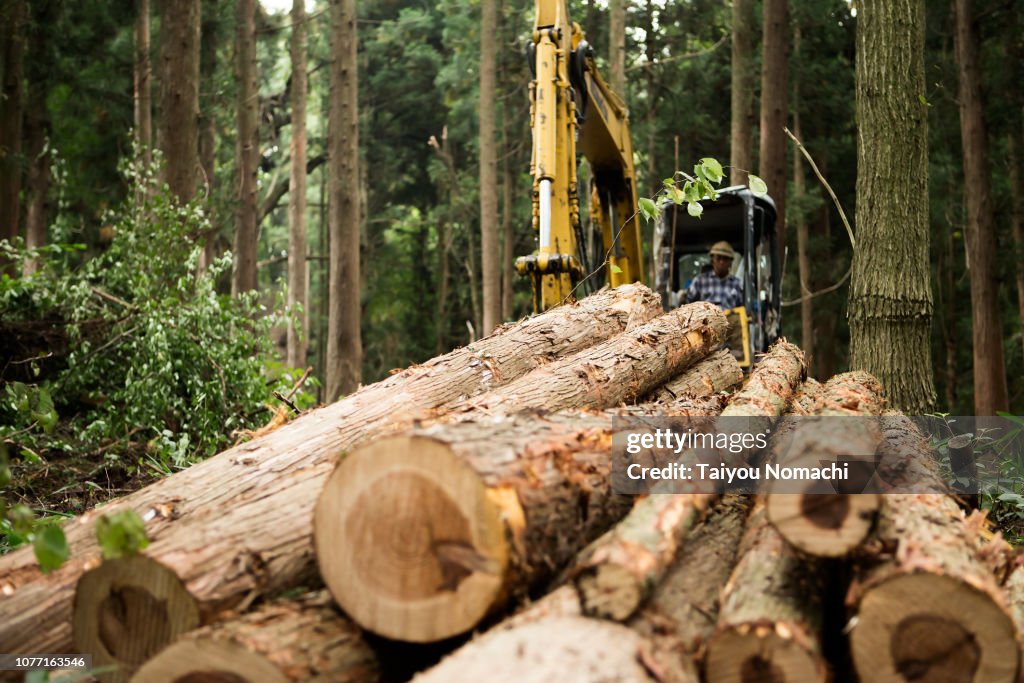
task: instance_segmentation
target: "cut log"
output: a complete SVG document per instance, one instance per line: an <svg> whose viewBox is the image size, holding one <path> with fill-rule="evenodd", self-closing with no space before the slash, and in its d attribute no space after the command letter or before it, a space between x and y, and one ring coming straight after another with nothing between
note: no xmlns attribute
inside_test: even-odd
<svg viewBox="0 0 1024 683"><path fill-rule="evenodd" d="M724 341L728 325L726 317L716 306L707 302L697 302L671 311L642 326L609 339L579 353L556 360L486 394L462 402L450 408L453 415L498 412L506 414L533 409L553 411L586 407L601 408L636 401L712 352Z"/></svg>
<svg viewBox="0 0 1024 683"><path fill-rule="evenodd" d="M306 595L294 600L272 602L238 618L195 630L181 637L145 663L131 679L133 683L200 682L263 683L371 683L379 679L376 657L356 626L339 612L325 592Z"/></svg>
<svg viewBox="0 0 1024 683"><path fill-rule="evenodd" d="M588 672L585 681L619 680L610 673L594 669L589 660L596 655L620 668L622 662L640 661L658 683L700 683L695 659L705 639L713 631L718 608L718 595L732 568L749 507L743 498L727 497L710 512L686 542L685 551L654 593L649 603L623 626L583 616L578 592L570 585L563 586L468 643L433 668L414 678L415 683L476 680L480 664L490 661L491 671L481 678L489 680L496 674L503 676L504 662L515 662L515 675L531 675L521 673L532 664L519 652L520 645L545 650L546 667L540 680L579 680L577 670ZM533 633L550 634L562 628L575 629L566 635L536 643ZM650 680L645 677L628 679L624 680ZM499 680L518 680L512 677Z"/></svg>
<svg viewBox="0 0 1024 683"><path fill-rule="evenodd" d="M702 397L728 390L740 384L743 379L742 368L730 351L724 349L713 353L678 376L670 380L655 391L650 398L669 402L682 397Z"/></svg>
<svg viewBox="0 0 1024 683"><path fill-rule="evenodd" d="M799 557L768 522L761 505L752 513L738 562L723 592L716 633L709 639L705 668L708 683L747 683L755 681L769 681L775 683L827 681L827 665L822 653L820 635L823 622L822 600L824 573L819 560ZM867 676L862 680L876 680Z"/></svg>
<svg viewBox="0 0 1024 683"><path fill-rule="evenodd" d="M787 415L794 416L805 416L811 414L814 410L815 405L822 389L822 384L813 378L807 378L800 386L790 403L787 411Z"/></svg>
<svg viewBox="0 0 1024 683"><path fill-rule="evenodd" d="M835 376L819 392L810 416L794 416L776 436L772 449L775 463L785 467L818 467L844 462L851 478L846 481L769 482L766 508L768 520L788 542L802 551L814 555L832 557L845 555L865 540L872 528L880 503L880 494L869 490L876 467L876 456L881 439L881 432L877 417L886 405L877 379L861 371ZM798 494L794 489L804 489Z"/></svg>
<svg viewBox="0 0 1024 683"><path fill-rule="evenodd" d="M611 451L615 410L601 414L563 413L541 416L527 414L441 424L369 443L353 451L331 476L315 505L315 545L321 575L341 607L363 627L391 639L429 643L465 632L511 600L522 598L529 587L551 576L578 551L628 512L632 498L612 494Z"/></svg>
<svg viewBox="0 0 1024 683"><path fill-rule="evenodd" d="M878 482L880 490L885 494L916 493L927 493L944 494L951 492L940 472L938 461L934 452L913 421L898 411L889 410L884 412L880 420L882 436L878 457Z"/></svg>
<svg viewBox="0 0 1024 683"><path fill-rule="evenodd" d="M971 683L1015 680L1020 656L1014 624L1000 586L980 553L977 530L950 496L935 494L892 494L883 496L876 532L858 555L858 573L846 599L853 612L851 638L853 661L861 677L882 683L904 683L909 680L930 682ZM928 444L908 419L886 429L886 435L902 440L899 452L927 452ZM882 468L889 461L883 457Z"/></svg>
<svg viewBox="0 0 1024 683"><path fill-rule="evenodd" d="M585 553L585 559L573 569L573 580L580 593L585 613L591 616L621 620L627 619L650 594L674 559L678 548L717 494L699 493L664 495L657 493L638 500L628 516L613 529L593 543ZM722 412L722 416L778 418L806 376L802 352L794 345L781 341L774 345L753 371L745 387L734 396Z"/></svg>
<svg viewBox="0 0 1024 683"><path fill-rule="evenodd" d="M626 285L503 327L483 340L404 371L303 416L265 436L240 445L64 525L72 556L59 571L42 576L30 548L20 549L0 559L0 639L8 652L72 652L71 610L75 586L82 574L100 562L93 526L99 514L120 509L134 509L145 521L151 544L145 553L177 574L191 594L200 596L200 623L209 623L220 612L254 597L275 592L316 575L311 547L313 501L336 463L338 454L366 437L403 425L421 410L442 406L489 390L563 354L576 352L661 312L657 296L641 285ZM281 524L282 509L288 511L289 524Z"/></svg>

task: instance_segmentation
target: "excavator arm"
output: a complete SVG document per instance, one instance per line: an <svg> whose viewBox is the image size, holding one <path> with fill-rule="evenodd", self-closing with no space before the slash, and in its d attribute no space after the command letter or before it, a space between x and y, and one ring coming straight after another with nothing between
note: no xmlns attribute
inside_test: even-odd
<svg viewBox="0 0 1024 683"><path fill-rule="evenodd" d="M532 225L538 237L537 253L516 259L517 272L532 278L535 311L546 310L564 301L585 278L595 271L604 271L611 286L643 280L642 256L633 155L625 103L608 86L597 71L591 52L578 25L569 20L566 0L535 0L536 18L529 54L534 79L530 85L532 140L531 171L533 178ZM591 165L591 219L602 235L603 254L598 263L590 263L580 215L577 158L581 152Z"/></svg>

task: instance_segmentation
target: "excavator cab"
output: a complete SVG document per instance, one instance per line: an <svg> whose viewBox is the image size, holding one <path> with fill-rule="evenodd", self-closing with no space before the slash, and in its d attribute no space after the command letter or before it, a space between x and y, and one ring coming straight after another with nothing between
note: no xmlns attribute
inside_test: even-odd
<svg viewBox="0 0 1024 683"><path fill-rule="evenodd" d="M702 218L690 217L685 206L666 201L655 229L653 249L655 256L655 287L666 310L682 305L692 279L710 266L709 249L715 242L728 241L736 253L731 272L740 280L744 304L727 312L730 322L730 348L742 367L749 370L757 353L765 352L779 336L781 327L781 271L775 226L777 212L773 201L768 195L757 195L745 186L734 186L719 191L718 201L704 200Z"/></svg>

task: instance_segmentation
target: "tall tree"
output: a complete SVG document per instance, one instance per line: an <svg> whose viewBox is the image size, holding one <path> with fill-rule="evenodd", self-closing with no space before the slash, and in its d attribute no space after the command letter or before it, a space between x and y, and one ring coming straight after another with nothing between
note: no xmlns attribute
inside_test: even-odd
<svg viewBox="0 0 1024 683"><path fill-rule="evenodd" d="M858 7L856 38L856 99L858 128L856 236L848 309L851 337L851 367L871 372L882 381L894 406L906 413L920 415L932 410L935 398L931 361L930 330L933 309L929 262L929 239L927 106L920 101L924 92L924 0L862 0Z"/></svg>
<svg viewBox="0 0 1024 683"><path fill-rule="evenodd" d="M287 339L287 361L290 367L305 367L306 361L308 326L306 287L307 281L306 258L306 161L307 157L306 114L308 88L306 68L307 61L305 0L293 0L292 14L291 55L292 72L290 92L291 98L291 161L289 193L288 303L290 307L302 306L302 314L289 324Z"/></svg>
<svg viewBox="0 0 1024 683"><path fill-rule="evenodd" d="M237 0L236 73L238 85L236 150L237 202L234 242L234 263L232 290L234 294L256 289L258 284L257 275L258 207L256 181L259 161L258 122L259 101L258 96L256 50L255 9L256 0Z"/></svg>
<svg viewBox="0 0 1024 683"><path fill-rule="evenodd" d="M2 62L2 91L0 95L0 239L12 239L19 234L20 196L22 173L22 142L26 5L24 0L13 0L1 6L0 33L3 39L0 49ZM0 273L6 268L0 261Z"/></svg>
<svg viewBox="0 0 1024 683"><path fill-rule="evenodd" d="M1018 265L1024 262L1024 196L1022 192L1024 176L1022 172L1022 122L1019 112L1011 123L1011 131L1008 137L1008 160L1010 167L1009 179L1010 183L1012 208L1011 215L1011 224L1015 257L1014 262L1018 264L1015 269L1015 274L1022 342L1024 345L1024 267Z"/></svg>
<svg viewBox="0 0 1024 683"><path fill-rule="evenodd" d="M1008 410L1008 395L1003 351L995 235L986 133L981 88L982 77L977 34L970 0L954 0L954 11L956 16L955 43L959 76L958 94L963 158L967 253L971 295L974 393L975 415L989 415Z"/></svg>
<svg viewBox="0 0 1024 683"><path fill-rule="evenodd" d="M211 195L215 184L216 138L216 121L215 108L219 104L216 89L213 85L217 67L217 55L221 34L221 20L218 0L208 0L204 3L201 27L200 69L201 83L205 86L201 95L201 108L199 138L199 156L202 179L207 196ZM218 236L214 228L214 232L203 236L204 245L200 260L200 269L204 269L216 259L219 253L218 244Z"/></svg>
<svg viewBox="0 0 1024 683"><path fill-rule="evenodd" d="M783 129L786 125L788 108L788 0L765 0L763 10L763 51L761 87L759 174L764 180L776 206L778 243L781 262L785 252L786 240L786 139Z"/></svg>
<svg viewBox="0 0 1024 683"><path fill-rule="evenodd" d="M734 185L746 184L748 174L753 162L752 153L754 118L753 98L754 92L753 47L753 0L733 0L732 7L731 109L730 158L730 183Z"/></svg>
<svg viewBox="0 0 1024 683"><path fill-rule="evenodd" d="M198 148L200 0L160 0L160 71L158 137L157 144L163 154L165 162L164 177L173 194L182 202L190 201L195 195L199 170Z"/></svg>
<svg viewBox="0 0 1024 683"><path fill-rule="evenodd" d="M355 391L361 380L362 349L361 334L359 161L358 130L359 126L356 11L355 0L330 0L331 44L329 136L330 192L329 205L330 259L329 312L327 354L326 400L331 403L341 395Z"/></svg>
<svg viewBox="0 0 1024 683"><path fill-rule="evenodd" d="M26 70L28 79L27 96L28 100L25 115L25 131L28 165L25 202L26 206L25 220L26 246L30 248L43 246L47 243L48 203L51 169L51 146L50 142L52 127L47 101L52 77L51 33L56 22L60 4L55 0L44 0L33 4L32 20L29 32L29 58ZM25 260L24 273L27 277L37 269L37 263L33 260Z"/></svg>
<svg viewBox="0 0 1024 683"><path fill-rule="evenodd" d="M134 114L135 136L144 164L148 167L151 162L152 128L151 78L152 72L150 57L150 0L137 0L136 9L135 38L134 87Z"/></svg>
<svg viewBox="0 0 1024 683"><path fill-rule="evenodd" d="M813 368L814 356L813 303L809 284L810 280L810 264L808 254L809 230L803 202L805 198L805 181L802 155L796 152L793 156L793 180L796 205L795 219L797 236L798 272L801 295L801 344L809 369ZM801 140L803 136L800 119L800 80L798 76L794 79L793 92L793 121L795 136ZM799 56L802 33L798 24L794 30L794 52Z"/></svg>
<svg viewBox="0 0 1024 683"><path fill-rule="evenodd" d="M625 75L625 46L626 0L609 0L609 58L610 64L609 77L609 83L614 92L621 97L626 98Z"/></svg>
<svg viewBox="0 0 1024 683"><path fill-rule="evenodd" d="M501 321L501 276L500 245L498 235L498 204L497 155L495 138L496 118L495 102L497 97L496 76L496 58L498 26L496 0L481 0L481 27L479 81L479 193L481 244L483 328L480 332L481 336L489 334Z"/></svg>

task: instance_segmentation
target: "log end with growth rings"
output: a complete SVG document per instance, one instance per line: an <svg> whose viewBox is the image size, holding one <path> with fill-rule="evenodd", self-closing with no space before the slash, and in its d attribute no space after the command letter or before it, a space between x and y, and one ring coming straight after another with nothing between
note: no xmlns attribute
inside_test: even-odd
<svg viewBox="0 0 1024 683"><path fill-rule="evenodd" d="M262 655L249 651L241 645L229 642L212 640L184 640L173 644L141 667L132 679L132 683L291 683L291 679L285 676Z"/></svg>
<svg viewBox="0 0 1024 683"><path fill-rule="evenodd" d="M807 637L803 634L800 626L783 622L768 622L763 624L745 623L719 632L710 642L705 663L706 680L710 683L823 683L827 680L827 672L820 657L816 657L808 650Z"/></svg>
<svg viewBox="0 0 1024 683"><path fill-rule="evenodd" d="M127 681L136 668L173 641L177 636L198 626L200 620L198 606L175 573L144 555L106 561L83 574L76 587L73 617L73 639L76 651L93 654L95 667L114 666L115 670L99 677L106 682Z"/></svg>
<svg viewBox="0 0 1024 683"><path fill-rule="evenodd" d="M907 573L896 576L866 590L858 608L857 619L850 635L854 664L862 679L882 683L950 683L1013 682L1017 673L1019 653L1013 623L1004 609L995 603L989 594L952 577L934 573Z"/></svg>
<svg viewBox="0 0 1024 683"><path fill-rule="evenodd" d="M881 501L879 495L874 493L854 494L781 493L768 495L765 503L767 516L771 524L792 545L803 552L826 557L839 557L845 555L861 544L871 532Z"/></svg>
<svg viewBox="0 0 1024 683"><path fill-rule="evenodd" d="M502 592L509 555L505 527L523 514L512 497L499 498L486 488L479 475L441 441L419 436L398 436L371 442L345 458L329 479L317 503L314 521L314 539L321 575L338 604L364 628L390 638L415 642L431 642L470 630L487 614Z"/></svg>

